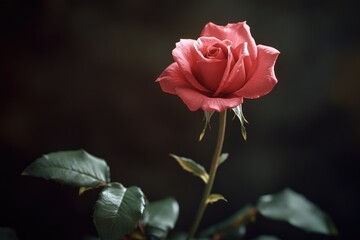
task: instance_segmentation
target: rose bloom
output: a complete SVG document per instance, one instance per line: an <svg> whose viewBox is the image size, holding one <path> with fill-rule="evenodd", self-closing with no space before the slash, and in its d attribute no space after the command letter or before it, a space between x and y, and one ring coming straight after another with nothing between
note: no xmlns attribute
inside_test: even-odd
<svg viewBox="0 0 360 240"><path fill-rule="evenodd" d="M249 26L244 22L241 22L220 26L213 23L208 23L201 32L201 36L197 40L189 39L182 39L176 44L176 48L172 52L173 58L175 62L168 66L157 79L163 91L172 94L178 95L191 111L201 109L205 111L223 111L229 108L234 108L238 106L242 103L244 98L252 99L261 97L272 90L277 81L274 71L274 67L279 51L271 47L260 45L256 45L255 41L251 35Z"/></svg>

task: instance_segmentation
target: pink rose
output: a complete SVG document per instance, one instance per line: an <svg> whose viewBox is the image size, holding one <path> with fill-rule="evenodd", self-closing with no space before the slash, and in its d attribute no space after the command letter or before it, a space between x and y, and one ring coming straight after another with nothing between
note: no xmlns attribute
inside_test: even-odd
<svg viewBox="0 0 360 240"><path fill-rule="evenodd" d="M244 98L258 98L266 94L272 90L277 81L274 71L274 67L279 51L271 47L261 45L257 45L251 35L249 26L244 21L239 23L229 24L225 26L220 26L213 23L208 23L202 31L201 37L196 40L188 39L182 39L176 44L176 48L172 52L173 58L175 62L168 66L164 71L157 79L163 91L172 94L176 94L181 98L191 111L201 109L205 111L223 111L229 108L234 108L238 106L242 103Z"/></svg>

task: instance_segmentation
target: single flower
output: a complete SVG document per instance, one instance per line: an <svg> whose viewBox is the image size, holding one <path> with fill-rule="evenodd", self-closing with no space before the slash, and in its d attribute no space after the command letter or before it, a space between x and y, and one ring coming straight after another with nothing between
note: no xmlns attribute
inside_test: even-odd
<svg viewBox="0 0 360 240"><path fill-rule="evenodd" d="M249 26L244 22L241 22L220 26L213 23L208 23L201 32L201 36L197 40L189 39L182 39L176 44L176 48L172 52L173 58L175 62L168 66L157 79L163 91L172 94L178 95L192 112L201 109L206 112L223 111L230 108L236 108L242 103L244 98L258 98L270 92L273 88L277 81L274 71L274 67L279 51L274 48L262 45L257 45L251 35Z"/></svg>

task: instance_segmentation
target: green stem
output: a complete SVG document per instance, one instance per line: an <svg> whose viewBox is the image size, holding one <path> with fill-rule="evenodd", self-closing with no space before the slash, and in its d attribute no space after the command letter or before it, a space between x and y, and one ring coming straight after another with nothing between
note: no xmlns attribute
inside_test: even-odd
<svg viewBox="0 0 360 240"><path fill-rule="evenodd" d="M219 125L217 143L213 156L210 168L209 175L209 179L205 187L202 199L199 206L198 211L192 226L190 233L187 240L191 240L195 235L205 211L207 204L207 200L209 196L211 193L216 174L219 163L219 158L221 153L224 140L226 124L226 110L222 112L220 112L219 119Z"/></svg>

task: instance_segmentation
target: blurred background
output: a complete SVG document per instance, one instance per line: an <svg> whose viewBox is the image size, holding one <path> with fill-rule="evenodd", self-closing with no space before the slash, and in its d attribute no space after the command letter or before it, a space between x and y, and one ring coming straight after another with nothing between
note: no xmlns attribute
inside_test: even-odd
<svg viewBox="0 0 360 240"><path fill-rule="evenodd" d="M48 1L3 0L0 6L0 147L1 169L0 226L16 229L20 240L35 239L82 239L86 236L97 236L92 221L92 212L99 190L89 191L79 198L78 189L35 178L19 176L23 169L43 154L61 150L85 149L90 153L106 160L110 166L112 179L128 186L139 185L151 201L173 196L180 202L181 211L176 230L188 230L200 200L203 185L200 180L183 171L168 154L172 153L192 158L208 167L215 143L218 116L212 118L212 129L199 144L198 138L203 126L203 113L189 111L177 96L164 94L154 80L172 61L171 52L179 38L197 38L205 24L210 21L222 25L246 20L257 43L274 47L281 51L275 69L279 82L273 91L261 99L244 101L243 110L248 121L248 141L243 141L238 120L231 121L229 117L224 149L231 156L219 170L214 192L222 193L229 202L215 204L209 207L200 228L204 228L230 215L246 203L256 203L259 196L276 192L288 187L304 195L331 215L341 234L338 238L306 233L285 223L272 222L259 216L257 223L248 227L249 239L260 234L276 235L283 239L354 239L358 231L359 205L360 116L359 71L360 67L359 22L355 1L292 1L276 0L272 1L228 0L177 1L169 0Z"/></svg>

